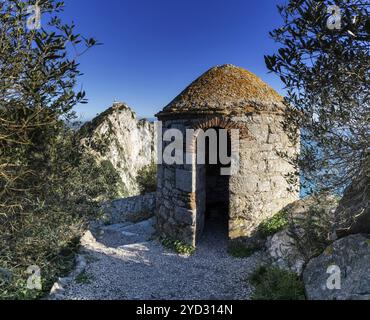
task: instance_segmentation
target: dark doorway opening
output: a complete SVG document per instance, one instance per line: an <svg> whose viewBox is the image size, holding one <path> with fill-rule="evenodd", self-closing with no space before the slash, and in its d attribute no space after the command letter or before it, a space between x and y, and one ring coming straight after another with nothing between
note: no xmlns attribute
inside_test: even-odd
<svg viewBox="0 0 370 320"><path fill-rule="evenodd" d="M224 238L228 238L229 232L229 217L230 195L229 185L230 181L230 175L221 175L221 168L230 168L231 163L226 164L222 163L220 154L221 150L220 143L227 152L227 157L231 157L231 142L230 135L227 133L227 140L224 136L220 135L220 128L214 128L217 133L217 143L207 138L206 143L205 187L206 194L205 201L205 232L216 232ZM218 156L217 159L217 163L212 163L211 161L210 150L216 151Z"/></svg>

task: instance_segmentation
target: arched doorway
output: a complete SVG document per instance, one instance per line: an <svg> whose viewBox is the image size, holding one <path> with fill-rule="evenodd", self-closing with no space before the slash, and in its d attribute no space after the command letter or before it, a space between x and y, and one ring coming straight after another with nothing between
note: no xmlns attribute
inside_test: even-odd
<svg viewBox="0 0 370 320"><path fill-rule="evenodd" d="M225 157L230 159L231 155L231 140L230 135L227 130L220 127L213 127L204 131L206 136L197 137L198 141L197 146L202 145L204 148L204 163L197 162L197 186L196 191L197 213L197 239L200 240L203 234L212 234L217 233L218 238L228 239L229 233L229 217L230 195L229 185L230 183L230 175L222 173L222 169L230 168L231 163L225 162ZM199 144L199 139L204 139L204 145ZM197 157L199 153L197 149Z"/></svg>

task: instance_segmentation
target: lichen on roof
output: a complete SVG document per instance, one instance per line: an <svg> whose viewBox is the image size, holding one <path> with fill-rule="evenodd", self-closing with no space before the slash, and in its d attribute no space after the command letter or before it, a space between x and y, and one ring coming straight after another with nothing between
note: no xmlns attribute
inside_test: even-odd
<svg viewBox="0 0 370 320"><path fill-rule="evenodd" d="M160 118L173 116L181 114L186 115L218 114L223 115L237 115L254 112L280 112L284 109L283 98L273 89L254 74L242 68L227 64L227 65L213 67L196 80L189 86L156 116Z"/></svg>

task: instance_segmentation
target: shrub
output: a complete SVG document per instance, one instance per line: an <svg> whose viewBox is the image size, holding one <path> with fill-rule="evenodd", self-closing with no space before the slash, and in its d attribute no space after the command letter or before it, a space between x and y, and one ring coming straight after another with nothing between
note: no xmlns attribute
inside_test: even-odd
<svg viewBox="0 0 370 320"><path fill-rule="evenodd" d="M289 222L286 211L282 211L272 217L266 220L259 226L259 232L260 230L262 236L266 238L277 233L281 231L288 226Z"/></svg>
<svg viewBox="0 0 370 320"><path fill-rule="evenodd" d="M28 17L25 13L27 2L19 0L0 1L0 116L1 120L0 131L0 268L6 276L6 280L0 279L0 299L32 299L41 297L49 291L51 285L57 277L66 273L72 268L74 261L74 254L78 247L78 240L83 231L87 221L95 214L98 200L111 196L111 188L115 183L106 166L99 166L88 155L84 155L80 147L79 140L65 124L75 119L73 109L77 104L86 102L85 92L76 90L75 86L81 73L78 67L77 57L83 52L95 45L96 41L75 33L75 25L65 25L58 16L63 9L63 1L47 0L39 1L37 5L43 15L50 15L41 29L35 31L25 27ZM29 276L26 271L31 264L41 268L42 290L38 291L27 289L26 283ZM72 55L68 48L74 47Z"/></svg>
<svg viewBox="0 0 370 320"><path fill-rule="evenodd" d="M335 210L338 204L338 197L325 193L310 196L286 208L273 217L263 222L259 227L259 234L265 238L287 228L289 236L294 240L295 245L307 262L315 256L319 255L324 251L326 247L332 243L332 236L334 232Z"/></svg>
<svg viewBox="0 0 370 320"><path fill-rule="evenodd" d="M15 225L18 229L6 231L4 228L0 228L1 242L0 263L2 267L10 273L11 277L10 281L0 283L0 299L34 299L39 298L47 294L57 277L66 275L73 268L75 252L79 249L79 237L83 229L83 225L82 221L73 217L69 214L60 210L50 211L45 208L41 208L36 217L31 215L14 221ZM26 273L27 268L32 265L38 266L41 271L42 291L32 290L27 288L27 280L30 275ZM43 212L46 209L48 213Z"/></svg>
<svg viewBox="0 0 370 320"><path fill-rule="evenodd" d="M309 210L303 217L294 217L289 227L289 233L293 238L298 249L305 258L306 262L312 258L321 254L332 242L331 236L333 232L334 219L332 211L322 208L313 206Z"/></svg>
<svg viewBox="0 0 370 320"><path fill-rule="evenodd" d="M259 248L257 247L249 247L244 244L240 242L231 242L228 247L228 253L232 256L236 258L247 258L254 254Z"/></svg>
<svg viewBox="0 0 370 320"><path fill-rule="evenodd" d="M86 272L87 271L84 271L82 272L76 276L75 281L76 279L76 283L81 284L90 284L94 279L94 277Z"/></svg>
<svg viewBox="0 0 370 320"><path fill-rule="evenodd" d="M252 297L253 300L305 300L305 295L303 282L300 279L296 274L290 271L283 270L273 266L262 266L253 273L249 279L255 290Z"/></svg>
<svg viewBox="0 0 370 320"><path fill-rule="evenodd" d="M195 250L196 250L195 247L189 245L179 240L166 239L162 241L163 246L180 254L185 255L190 255L194 254Z"/></svg>
<svg viewBox="0 0 370 320"><path fill-rule="evenodd" d="M145 194L149 193L154 192L157 190L157 165L153 163L143 168L138 172L137 179L137 183L138 183L141 194Z"/></svg>
<svg viewBox="0 0 370 320"><path fill-rule="evenodd" d="M6 216L0 216L0 267L8 271L11 275L11 281L0 281L0 299L33 299L43 297L49 290L57 277L66 275L73 268L75 254L78 249L79 239L83 232L88 221L97 217L99 202L115 196L115 187L118 177L109 164L101 165L96 164L94 159L77 148L72 131L66 130L56 141L54 148L56 158L51 158L50 174L52 178L44 181L44 184L35 197L29 196L27 200L29 204L29 211L15 210L10 218ZM26 282L29 275L25 272L30 265L37 265L41 270L43 291L27 290Z"/></svg>

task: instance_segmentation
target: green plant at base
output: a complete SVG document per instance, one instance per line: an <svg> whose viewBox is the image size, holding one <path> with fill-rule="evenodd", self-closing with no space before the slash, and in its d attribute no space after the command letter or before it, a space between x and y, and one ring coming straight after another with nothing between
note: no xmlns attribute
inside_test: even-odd
<svg viewBox="0 0 370 320"><path fill-rule="evenodd" d="M139 170L137 177L137 183L138 183L141 194L144 194L154 192L157 190L157 165L153 163Z"/></svg>
<svg viewBox="0 0 370 320"><path fill-rule="evenodd" d="M191 255L195 253L196 248L183 242L179 240L166 239L162 241L163 246L180 254L185 255Z"/></svg>
<svg viewBox="0 0 370 320"><path fill-rule="evenodd" d="M76 279L76 283L81 284L90 284L94 279L94 277L86 272L84 271L82 272L76 276L75 281Z"/></svg>
<svg viewBox="0 0 370 320"><path fill-rule="evenodd" d="M335 220L334 213L330 210L326 210L323 208L312 206L307 213L302 217L294 217L294 223L289 228L289 232L295 243L299 251L304 257L307 262L314 257L323 253L328 246L332 243L331 234L333 232L334 218Z"/></svg>
<svg viewBox="0 0 370 320"><path fill-rule="evenodd" d="M259 230L262 236L266 238L277 233L281 231L288 226L289 222L287 217L287 213L283 211L282 211L270 218L261 223L260 227L259 225Z"/></svg>
<svg viewBox="0 0 370 320"><path fill-rule="evenodd" d="M295 273L272 266L261 266L249 278L250 283L254 286L254 292L252 296L252 300L306 300L303 282L301 280Z"/></svg>
<svg viewBox="0 0 370 320"><path fill-rule="evenodd" d="M232 256L236 258L247 258L254 254L259 248L257 247L249 247L242 243L238 242L233 242L229 244L228 249L228 253Z"/></svg>

